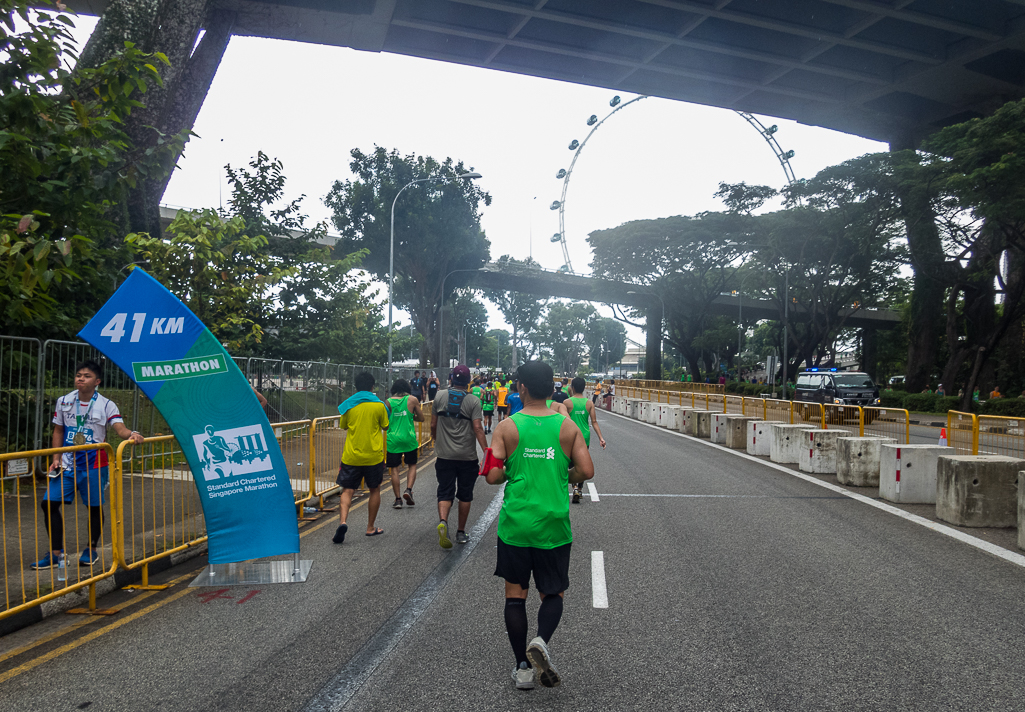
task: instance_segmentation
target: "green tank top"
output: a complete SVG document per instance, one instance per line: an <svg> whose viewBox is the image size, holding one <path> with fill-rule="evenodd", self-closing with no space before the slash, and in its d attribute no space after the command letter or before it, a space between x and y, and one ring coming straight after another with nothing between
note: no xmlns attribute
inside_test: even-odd
<svg viewBox="0 0 1025 712"><path fill-rule="evenodd" d="M570 417L581 431L588 447L590 443L590 419L586 409L587 399L583 397L572 397L565 402L571 406L570 413Z"/></svg>
<svg viewBox="0 0 1025 712"><path fill-rule="evenodd" d="M533 416L519 412L510 417L519 432L519 445L508 457L506 463L507 482L497 532L502 541L513 546L552 549L572 542L569 514L569 499L567 493L569 459L563 451L559 439L560 430L565 418L559 415Z"/></svg>
<svg viewBox="0 0 1025 712"><path fill-rule="evenodd" d="M416 436L413 415L408 406L408 396L388 398L388 405L391 411L387 435L387 453L405 453L418 449L419 444Z"/></svg>
<svg viewBox="0 0 1025 712"><path fill-rule="evenodd" d="M480 386L475 386L471 389L471 393L477 397L483 402L483 390Z"/></svg>

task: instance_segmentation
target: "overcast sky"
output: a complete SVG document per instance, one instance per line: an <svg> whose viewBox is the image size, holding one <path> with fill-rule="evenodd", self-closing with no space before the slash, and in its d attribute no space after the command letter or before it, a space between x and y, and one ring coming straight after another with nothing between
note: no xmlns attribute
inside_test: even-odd
<svg viewBox="0 0 1025 712"><path fill-rule="evenodd" d="M461 160L484 176L478 182L494 199L481 218L494 258L507 253L521 260L530 254L548 269L562 265L561 247L548 241L558 230L558 213L548 207L561 196L562 184L555 174L571 162L570 140L586 138L589 115L606 116L613 91L417 58L266 39L233 36L199 117L193 137L163 199L165 204L189 208L216 207L226 186L223 165L245 166L259 150L283 162L289 198L305 193L304 211L317 221L331 218L322 200L335 180L350 178L350 149L371 150L375 144L398 152ZM713 196L720 181L784 186L784 173L764 139L735 112L650 97L621 110L594 134L576 163L566 202L566 229L573 269L580 274L591 271L586 234L633 220L690 214L722 208ZM810 177L823 168L869 152L887 150L884 144L842 133L761 116L765 124L779 124L778 143L796 153L790 164L798 177ZM95 18L79 17L79 36L86 37L95 24ZM489 304L492 326L506 326L500 314ZM631 328L631 337L642 340L640 332Z"/></svg>

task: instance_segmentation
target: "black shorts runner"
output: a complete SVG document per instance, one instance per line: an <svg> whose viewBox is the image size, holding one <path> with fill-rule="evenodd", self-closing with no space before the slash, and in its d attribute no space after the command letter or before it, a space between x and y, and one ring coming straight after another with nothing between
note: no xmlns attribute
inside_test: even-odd
<svg viewBox="0 0 1025 712"><path fill-rule="evenodd" d="M404 459L406 466L416 465L418 461L418 449L403 453L387 453L386 458L386 466L390 468L399 467Z"/></svg>
<svg viewBox="0 0 1025 712"><path fill-rule="evenodd" d="M572 543L551 549L543 549L531 547L520 547L507 544L498 537L496 568L494 574L511 583L517 584L524 589L529 589L531 573L538 591L546 595L556 595L568 589L569 585L568 570Z"/></svg>
<svg viewBox="0 0 1025 712"><path fill-rule="evenodd" d="M435 462L435 470L438 482L437 501L451 501L455 498L462 502L471 502L473 498L473 490L479 475L479 462L475 459L466 461L437 458Z"/></svg>
<svg viewBox="0 0 1025 712"><path fill-rule="evenodd" d="M497 406L497 412L500 414L504 415L508 414L509 407L506 405L502 405L504 406Z"/></svg>
<svg viewBox="0 0 1025 712"><path fill-rule="evenodd" d="M361 483L365 481L367 488L372 489L379 487L382 483L386 464L382 462L375 465L363 466L349 465L341 463L336 481L343 489L358 489Z"/></svg>

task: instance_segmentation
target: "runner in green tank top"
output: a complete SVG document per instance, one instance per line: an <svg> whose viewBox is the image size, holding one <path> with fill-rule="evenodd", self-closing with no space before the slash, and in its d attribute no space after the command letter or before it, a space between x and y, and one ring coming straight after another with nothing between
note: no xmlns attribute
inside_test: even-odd
<svg viewBox="0 0 1025 712"><path fill-rule="evenodd" d="M523 409L498 425L492 439L489 461L491 465L485 474L489 484L507 483L499 519L496 574L505 580L505 623L516 661L512 676L518 689L533 689L535 678L545 687L558 686L561 682L547 647L561 619L563 607L563 593L569 586L568 572L572 538L566 489L571 474L577 482L593 477L593 464L580 430L569 419L546 406L545 401L553 392L553 370L541 361L531 361L519 367L517 376ZM532 575L542 600L538 615L537 636L527 644L528 626L525 605ZM571 461L575 468L567 470Z"/></svg>
<svg viewBox="0 0 1025 712"><path fill-rule="evenodd" d="M569 416L582 432L588 447L590 443L590 431L593 427L598 436L602 448L606 448L606 442L603 437L596 416L597 411L593 403L583 396L586 382L583 378L578 377L573 379L570 385L570 397L564 404L570 412ZM572 503L579 503L582 495L581 483L573 486Z"/></svg>
<svg viewBox="0 0 1025 712"><path fill-rule="evenodd" d="M386 464L389 469L392 487L395 495L393 508L402 509L403 497L409 507L415 505L412 492L415 482L417 470L419 444L414 423L425 421L419 400L411 394L410 384L403 379L397 379L391 389L392 396L387 402L390 412L389 428L387 432L387 443ZM404 459L407 466L407 487L400 498L399 467Z"/></svg>

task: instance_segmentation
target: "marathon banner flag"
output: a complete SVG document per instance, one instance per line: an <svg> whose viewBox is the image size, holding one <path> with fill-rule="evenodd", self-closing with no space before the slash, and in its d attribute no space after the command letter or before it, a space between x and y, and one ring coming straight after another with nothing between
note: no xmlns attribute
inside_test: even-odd
<svg viewBox="0 0 1025 712"><path fill-rule="evenodd" d="M292 491L285 462L273 430L248 381L219 342L187 306L143 270L138 267L78 334L128 373L165 418L189 462L205 514L211 564L239 562L257 558L299 553L298 524Z"/></svg>

